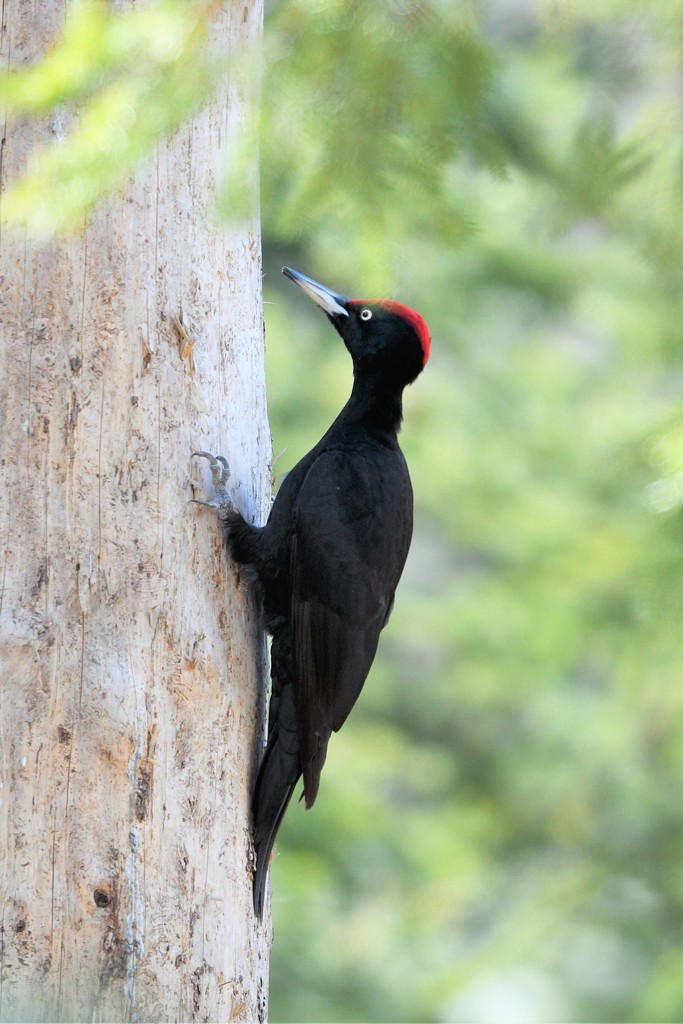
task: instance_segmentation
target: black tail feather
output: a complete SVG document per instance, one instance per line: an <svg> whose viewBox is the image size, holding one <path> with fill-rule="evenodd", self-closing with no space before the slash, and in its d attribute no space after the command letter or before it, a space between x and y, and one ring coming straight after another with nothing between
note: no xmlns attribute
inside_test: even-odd
<svg viewBox="0 0 683 1024"><path fill-rule="evenodd" d="M268 742L256 781L252 803L253 830L256 859L256 870L254 880L254 909L258 918L262 919L269 863L278 830L301 772L300 746L294 700L289 631L286 626L274 632L271 650L271 672L273 685L269 710Z"/></svg>
<svg viewBox="0 0 683 1024"><path fill-rule="evenodd" d="M268 822L264 821L262 827L256 830L255 839L256 870L253 885L254 910L258 918L262 919L265 900L265 892L271 855L279 828L295 787L296 782L281 788L278 796L279 808Z"/></svg>
<svg viewBox="0 0 683 1024"><path fill-rule="evenodd" d="M254 842L256 858L256 870L254 880L254 907L256 915L261 919L265 900L265 891L271 854L279 828L297 782L301 774L297 734L283 734L279 728L269 742L257 779L253 801ZM294 742L283 742L283 738Z"/></svg>

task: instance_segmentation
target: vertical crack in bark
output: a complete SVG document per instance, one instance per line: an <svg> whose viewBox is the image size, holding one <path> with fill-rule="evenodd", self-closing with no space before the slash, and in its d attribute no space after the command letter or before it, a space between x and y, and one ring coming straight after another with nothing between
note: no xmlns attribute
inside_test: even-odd
<svg viewBox="0 0 683 1024"><path fill-rule="evenodd" d="M88 235L87 224L85 224L82 231L83 246L82 261L81 300L79 331L79 339L81 366L83 366L85 357L84 352L84 339L85 327L86 305L86 286L88 262Z"/></svg>
<svg viewBox="0 0 683 1024"><path fill-rule="evenodd" d="M2 242L2 225L3 221L2 212L2 202L4 191L4 152L6 143L8 119L6 112L3 121L2 137L0 140L0 246ZM6 38L7 44L7 68L9 69L11 65L11 41L6 28L5 17L5 0L2 0L0 8L0 37L3 43ZM2 977L0 977L0 1004L1 1006ZM2 47L2 43L0 43L0 50Z"/></svg>
<svg viewBox="0 0 683 1024"><path fill-rule="evenodd" d="M97 555L98 573L97 587L102 593L102 575L104 571L104 564L102 547L103 543L102 518L103 456L104 423L106 368L102 372L102 389L101 393L98 447L97 480L97 508L98 530L98 551Z"/></svg>

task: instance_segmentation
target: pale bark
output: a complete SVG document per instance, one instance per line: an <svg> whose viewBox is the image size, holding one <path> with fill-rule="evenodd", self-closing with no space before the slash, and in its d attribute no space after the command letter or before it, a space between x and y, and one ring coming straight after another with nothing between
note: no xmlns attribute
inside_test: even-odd
<svg viewBox="0 0 683 1024"><path fill-rule="evenodd" d="M223 452L230 460L238 506L254 521L263 521L268 505L270 444L265 402L259 225L256 220L223 229L210 214L224 153L244 112L245 97L227 83L215 101L159 150L120 194L95 213L79 236L41 246L3 233L1 241L0 498L0 779L1 1019L47 1021L265 1020L270 933L255 922L252 910L249 793L262 733L264 649L257 613L224 552L215 513L191 504L190 478L207 479L206 467L189 459L197 448ZM35 59L63 22L66 1L37 5L24 0L4 0L4 62ZM216 21L216 38L230 48L260 32L260 0L227 7ZM24 165L29 144L52 127L9 127L1 161L4 181ZM172 319L182 308L196 345L181 355Z"/></svg>

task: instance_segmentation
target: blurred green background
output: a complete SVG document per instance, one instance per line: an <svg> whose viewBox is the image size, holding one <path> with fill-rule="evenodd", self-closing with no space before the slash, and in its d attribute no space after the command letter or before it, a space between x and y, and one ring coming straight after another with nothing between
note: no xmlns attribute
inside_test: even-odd
<svg viewBox="0 0 683 1024"><path fill-rule="evenodd" d="M683 6L678 3L492 3L282 3L272 6L266 28L275 37L267 115L273 124L263 154L269 399L278 477L316 441L349 394L351 363L324 319L278 276L286 262L349 294L389 294L417 307L432 327L432 359L406 396L402 440L417 497L415 543L375 665L354 715L331 744L318 803L310 813L293 805L284 823L272 872L274 926L271 1005L272 1021L682 1021L683 1017L683 268L681 69Z"/></svg>
<svg viewBox="0 0 683 1024"><path fill-rule="evenodd" d="M683 1021L683 247L681 93L683 6L678 0L482 0L466 4L447 0L280 0L267 5L261 153L269 398L278 478L319 438L349 394L351 362L325 319L279 276L285 262L350 295L396 297L420 310L432 328L432 358L406 397L402 439L416 490L416 534L393 614L362 698L342 733L333 738L317 804L310 814L293 804L282 828L272 875L274 925L270 1018L275 1022ZM125 155L134 162L211 91L211 68L195 72L194 47L203 45L202 6L165 1L152 6L172 41L148 74L142 23L128 22L127 35L109 12L85 48L91 60L157 103L155 128L138 123ZM84 171L76 152L65 178L88 177L92 199L113 184L98 168ZM86 74L49 103L80 98L103 83ZM228 215L236 203L232 174L221 203ZM113 117L111 99L102 131L101 155ZM5 82L22 110L21 87Z"/></svg>

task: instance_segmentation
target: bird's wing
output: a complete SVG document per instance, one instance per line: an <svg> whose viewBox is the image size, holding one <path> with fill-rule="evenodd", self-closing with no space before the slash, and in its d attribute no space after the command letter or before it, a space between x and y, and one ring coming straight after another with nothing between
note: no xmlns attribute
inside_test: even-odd
<svg viewBox="0 0 683 1024"><path fill-rule="evenodd" d="M345 452L326 451L314 463L301 488L296 502L291 553L291 615L295 687L305 794L308 807L314 801L331 731L339 730L356 701L375 656L380 632L388 617L409 546L412 529L412 495L408 474L401 454L377 464Z"/></svg>

